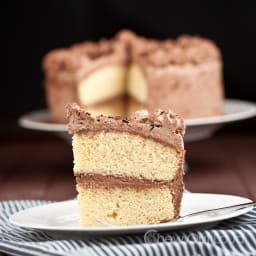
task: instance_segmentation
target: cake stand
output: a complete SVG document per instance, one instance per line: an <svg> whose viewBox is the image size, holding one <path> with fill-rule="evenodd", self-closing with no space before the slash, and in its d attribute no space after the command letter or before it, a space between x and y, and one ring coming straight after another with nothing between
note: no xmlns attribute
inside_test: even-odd
<svg viewBox="0 0 256 256"><path fill-rule="evenodd" d="M241 100L233 99L225 99L224 104L224 111L223 115L209 117L188 119L185 120L186 128L186 132L184 140L185 142L189 142L201 140L209 138L219 129L224 125L231 122L244 120L256 116L256 104L251 102ZM54 133L71 143L71 136L67 132L67 125L65 124L54 123L51 121L49 112L46 110L38 110L26 114L20 117L18 122L20 126L24 128Z"/></svg>

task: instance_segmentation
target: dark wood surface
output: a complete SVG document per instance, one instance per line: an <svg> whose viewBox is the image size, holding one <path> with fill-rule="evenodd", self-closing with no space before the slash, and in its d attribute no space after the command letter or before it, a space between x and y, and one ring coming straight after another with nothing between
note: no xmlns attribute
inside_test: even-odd
<svg viewBox="0 0 256 256"><path fill-rule="evenodd" d="M0 137L1 141L0 148L0 200L29 199L63 200L72 198L76 196L75 185L72 169L72 163L73 159L71 146L62 139L48 133L26 132L9 134L3 133ZM237 132L233 133L227 132L222 132L217 134L212 138L207 140L191 143L186 145L187 155L189 170L185 177L186 188L193 192L202 192L231 194L243 196L256 200L256 133Z"/></svg>

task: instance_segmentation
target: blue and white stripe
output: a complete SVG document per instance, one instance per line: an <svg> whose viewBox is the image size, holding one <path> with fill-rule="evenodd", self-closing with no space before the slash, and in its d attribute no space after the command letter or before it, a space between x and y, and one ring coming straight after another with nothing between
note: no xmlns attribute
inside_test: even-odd
<svg viewBox="0 0 256 256"><path fill-rule="evenodd" d="M205 230L166 232L160 234L161 238L150 242L145 240L143 235L96 238L86 238L83 240L57 240L44 232L16 227L9 223L8 219L11 214L26 208L49 203L46 201L6 201L0 203L0 252L4 252L13 255L34 255L38 256L53 255L53 256L68 255L74 256L79 255L97 255L102 256L111 255L115 256L124 255L130 256L133 255L144 256L159 255L163 256L170 255L187 256L220 255L249 256L256 255L256 208L245 215L222 222L212 229Z"/></svg>

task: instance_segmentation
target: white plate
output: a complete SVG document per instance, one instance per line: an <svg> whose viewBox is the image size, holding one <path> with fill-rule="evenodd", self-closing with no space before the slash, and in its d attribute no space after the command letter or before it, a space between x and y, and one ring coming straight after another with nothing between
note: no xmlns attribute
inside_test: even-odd
<svg viewBox="0 0 256 256"><path fill-rule="evenodd" d="M200 118L186 119L185 122L187 127L186 132L185 138L185 142L200 140L210 137L214 132L226 123L230 122L237 121L249 118L256 116L256 104L250 102L232 99L226 99L224 103L224 114L219 116ZM65 124L53 123L50 118L49 112L46 110L39 110L24 115L20 117L19 122L20 126L25 128L43 131L53 132L57 132L58 135L66 139L71 143L71 137L67 133L67 125Z"/></svg>
<svg viewBox="0 0 256 256"><path fill-rule="evenodd" d="M66 235L70 236L103 235L128 234L133 233L144 233L149 230L155 230L162 231L193 228L201 228L208 227L220 221L244 214L251 209L243 209L229 212L219 216L206 215L202 217L197 217L185 218L182 222L176 221L156 224L146 225L122 226L114 226L90 227L88 228L79 226L78 205L77 199L61 202L53 203L46 205L30 208L14 214L10 218L11 223L20 227L31 228L45 231L50 234L61 237ZM229 195L200 193L184 193L181 210L181 216L194 212L206 210L250 202L252 201L242 197Z"/></svg>

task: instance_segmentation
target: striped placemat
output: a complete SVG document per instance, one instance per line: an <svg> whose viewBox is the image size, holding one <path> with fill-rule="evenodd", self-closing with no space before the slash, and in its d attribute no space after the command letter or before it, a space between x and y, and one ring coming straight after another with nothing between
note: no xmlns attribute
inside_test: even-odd
<svg viewBox="0 0 256 256"><path fill-rule="evenodd" d="M248 213L239 217L224 221L220 223L213 229L198 231L179 231L167 233L159 233L153 230L148 231L146 234L142 235L96 238L86 238L83 240L57 240L43 232L29 229L19 228L10 224L8 220L10 215L25 208L49 203L45 201L29 201L5 201L0 203L0 251L14 255L98 255L102 256L109 255L113 255L117 256L122 255L180 255L184 256L209 255L235 255L248 256L256 255L256 208Z"/></svg>

